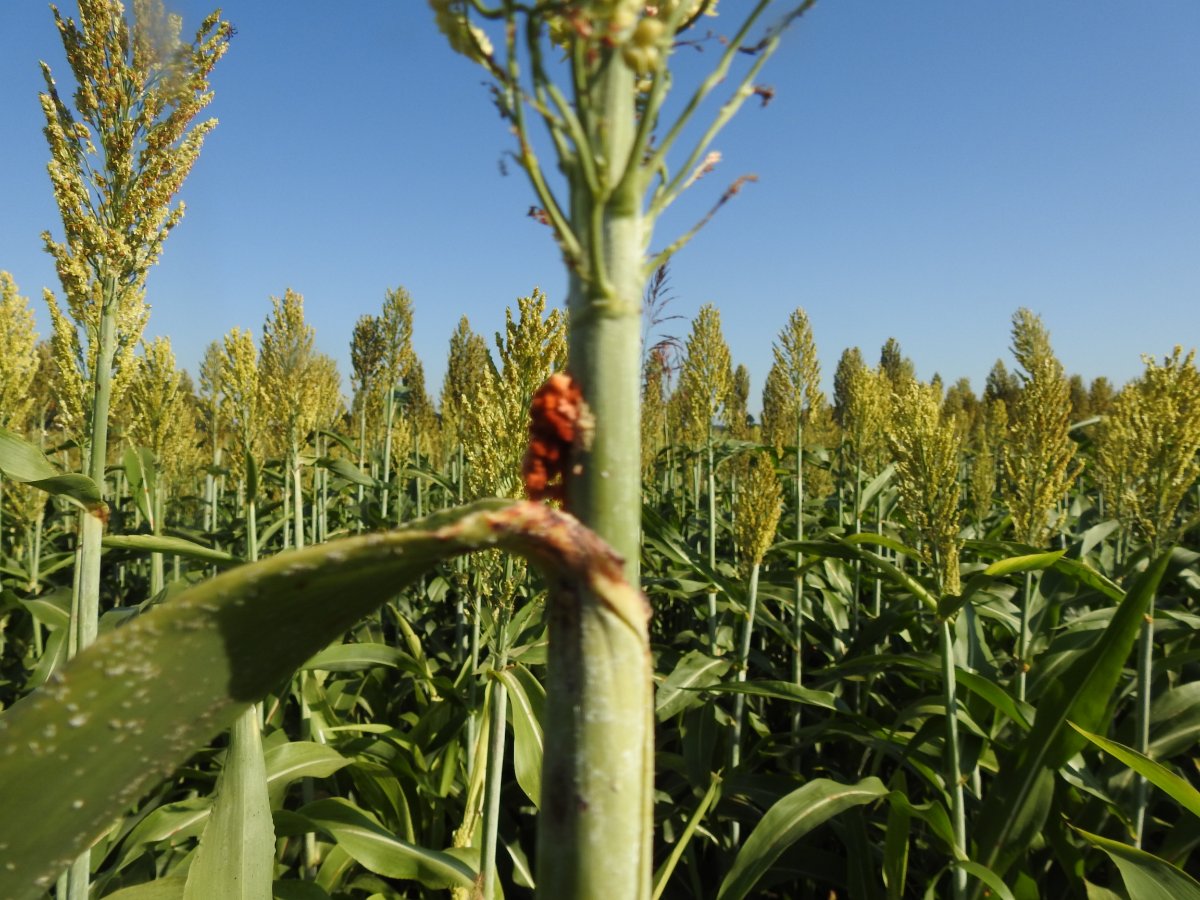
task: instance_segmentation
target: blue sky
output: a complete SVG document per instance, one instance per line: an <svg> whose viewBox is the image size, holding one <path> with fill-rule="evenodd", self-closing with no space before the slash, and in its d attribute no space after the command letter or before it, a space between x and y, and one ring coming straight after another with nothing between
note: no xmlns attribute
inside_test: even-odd
<svg viewBox="0 0 1200 900"><path fill-rule="evenodd" d="M1022 305L1041 314L1067 370L1122 382L1140 371L1140 355L1200 343L1200 5L1193 0L1009 2L974 0L824 0L790 32L761 79L777 92L767 109L750 103L715 143L725 161L661 222L653 245L660 247L702 214L737 175L759 176L672 262L673 312L691 318L704 302L718 305L734 359L750 367L756 409L774 338L796 305L810 314L827 384L842 349L856 344L872 362L889 335L898 339L922 376L969 377L977 391L995 358L1008 356L1010 317ZM260 330L272 296L290 287L302 293L320 345L349 374L348 341L356 317L379 311L385 288L404 284L415 300L415 346L436 389L453 327L462 313L490 340L509 304L539 285L559 305L567 282L548 231L524 215L534 199L522 173L499 174L510 139L488 98L484 73L446 48L422 0L367 0L358 4L225 0L224 13L239 31L214 76L216 128L184 190L188 211L149 278L150 335L169 334L181 363L194 370L205 346L235 325ZM0 268L11 271L48 331L40 290L58 285L38 235L58 222L45 170L37 61L44 58L64 80L67 69L49 11L41 0L2 0L0 9ZM190 0L170 0L190 32L212 6ZM680 82L700 72L716 53L683 53ZM726 21L745 2L723 0ZM667 329L686 335L686 319Z"/></svg>

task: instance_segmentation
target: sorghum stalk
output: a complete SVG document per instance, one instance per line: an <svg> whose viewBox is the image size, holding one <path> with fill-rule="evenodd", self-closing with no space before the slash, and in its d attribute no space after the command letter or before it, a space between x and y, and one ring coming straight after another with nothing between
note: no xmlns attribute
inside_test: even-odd
<svg viewBox="0 0 1200 900"><path fill-rule="evenodd" d="M957 714L955 658L951 625L949 619L941 619L941 662L946 722L946 787L951 796L952 818L955 839L958 849L965 853L968 846L963 781L961 777ZM961 900L966 896L967 874L965 869L957 866L952 872L954 899Z"/></svg>
<svg viewBox="0 0 1200 900"><path fill-rule="evenodd" d="M504 682L493 676L507 667L508 648L506 634L509 617L511 599L499 604L495 626L494 662L492 668L493 678L490 686L491 708L489 714L489 729L485 784L485 800L482 821L483 842L481 860L482 893L484 900L492 900L496 895L496 854L498 842L500 799L502 785L507 713L507 689Z"/></svg>
<svg viewBox="0 0 1200 900"><path fill-rule="evenodd" d="M735 535L743 569L748 568L746 610L737 658L737 680L740 684L746 680L751 642L756 617L758 586L761 563L773 540L782 511L782 492L769 457L760 453L750 458L743 469L740 492L736 495L734 509L736 513ZM745 714L745 694L737 693L734 702L734 723L730 752L730 768L737 768L741 757L741 738ZM739 823L734 821L731 828L731 840L736 846L740 835Z"/></svg>
<svg viewBox="0 0 1200 900"><path fill-rule="evenodd" d="M431 0L437 20L452 47L481 65L498 84L497 101L517 140L516 158L537 194L540 215L552 226L569 272L569 367L596 422L592 439L578 441L566 487L567 507L617 551L629 582L637 584L640 550L640 316L647 276L694 236L699 225L647 260L653 220L701 173L712 139L752 93L751 82L778 44L782 24L767 33L732 98L722 106L678 169L665 159L705 99L721 84L770 0L759 0L722 50L716 69L699 85L673 123L659 122L670 80L666 65L678 31L709 4L651 7L639 2L586 2L564 14L561 4L506 4L498 7ZM538 891L545 896L567 898L620 896L625 900L645 900L651 892L653 706L645 663L648 637L638 614L620 615L582 597L578 609L552 614L546 721L545 783L554 778L539 828ZM565 205L555 196L534 153L527 115L531 109L547 128L570 194ZM563 44L568 101L543 60L547 29ZM504 52L498 53L475 19L500 19ZM784 19L788 23L812 3L803 3Z"/></svg>
<svg viewBox="0 0 1200 900"><path fill-rule="evenodd" d="M1013 352L1022 368L1022 385L1012 407L1003 462L1005 476L1002 493L1010 511L1017 539L1036 547L1045 547L1050 533L1051 517L1080 469L1073 461L1076 446L1069 436L1071 408L1068 380L1050 345L1049 334L1038 316L1023 308L1014 313L1012 330ZM1018 643L1017 696L1022 701L1025 697L1033 625L1034 583L1027 576Z"/></svg>
<svg viewBox="0 0 1200 900"><path fill-rule="evenodd" d="M1179 346L1159 364L1153 357L1144 357L1145 369L1141 377L1124 388L1112 402L1097 435L1096 469L1101 489L1110 494L1114 513L1123 524L1126 542L1132 530L1147 542L1152 559L1177 532L1175 517L1180 502L1200 475L1196 456L1200 448L1200 375L1194 365L1194 350L1185 356ZM1134 748L1145 755L1148 748L1153 672L1154 628L1154 600L1152 596L1138 644ZM1136 784L1134 815L1136 845L1140 847L1144 837L1149 786L1139 774Z"/></svg>
<svg viewBox="0 0 1200 900"><path fill-rule="evenodd" d="M921 539L938 595L956 594L960 591L959 562L961 516L957 472L961 449L961 435L943 419L940 389L921 384L914 379L903 385L895 396L896 411L887 437L895 459L900 502L911 528ZM939 615L940 647L946 729L944 781L951 800L956 855L966 853L968 848L957 723L956 664L950 620ZM953 898L963 900L966 894L966 870L956 866L952 874Z"/></svg>

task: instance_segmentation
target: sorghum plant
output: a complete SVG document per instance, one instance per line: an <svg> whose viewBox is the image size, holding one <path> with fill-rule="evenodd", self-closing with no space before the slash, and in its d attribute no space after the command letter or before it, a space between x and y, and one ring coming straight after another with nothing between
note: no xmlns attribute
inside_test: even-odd
<svg viewBox="0 0 1200 900"><path fill-rule="evenodd" d="M1112 402L1099 428L1096 443L1096 476L1102 490L1110 497L1110 509L1148 544L1151 558L1157 557L1161 548L1174 538L1176 509L1200 476L1196 455L1200 450L1200 375L1194 365L1194 350L1184 356L1179 346L1159 364L1153 357L1144 357L1145 368L1141 377L1123 388ZM1146 621L1139 636L1135 749L1146 755L1150 738L1150 712L1153 680L1154 602L1151 598ZM1134 814L1135 842L1140 848L1144 829L1147 801L1147 782L1139 776Z"/></svg>
<svg viewBox="0 0 1200 900"><path fill-rule="evenodd" d="M958 472L961 452L961 435L943 416L940 389L910 379L895 396L895 412L887 437L895 462L901 507L912 531L919 537L922 550L931 569L938 597L960 593L959 554L961 546ZM956 849L964 854L968 849L963 779L960 771L954 646L950 620L939 616L946 731L946 755L945 788L950 797ZM967 874L958 867L953 872L953 897L960 900L966 895Z"/></svg>
<svg viewBox="0 0 1200 900"><path fill-rule="evenodd" d="M780 450L794 442L794 463L795 541L804 541L805 472L804 453L806 427L825 405L825 399L820 387L820 368L810 324L805 310L798 308L793 312L773 347L774 361L768 373L763 396L763 438ZM804 610L804 581L802 573L802 553L798 551L795 558L792 666L792 679L797 685L801 684ZM799 724L799 705L793 727Z"/></svg>
<svg viewBox="0 0 1200 900"><path fill-rule="evenodd" d="M172 203L216 120L190 124L209 101L208 75L227 48L233 29L214 12L204 20L191 43L180 39L181 18L167 15L160 0L135 0L131 24L119 0L79 0L79 21L63 17L52 7L75 83L74 112L59 93L49 67L43 64L46 91L40 95L51 158L48 169L62 220L61 241L44 232L44 245L54 259L72 322L48 293L61 378L60 405L85 446L85 471L103 491L110 409L148 314L143 302L145 274L160 256L165 239L183 216L183 205ZM95 639L99 607L101 515L82 515L75 647L85 647ZM87 885L86 858L71 875L71 897L82 897Z"/></svg>
<svg viewBox="0 0 1200 900"><path fill-rule="evenodd" d="M1002 495L1008 507L1018 541L1037 547L1044 546L1050 535L1058 505L1081 469L1073 462L1077 446L1069 435L1071 409L1068 379L1050 345L1049 334L1038 316L1023 307L1013 315L1012 350L1021 368L1021 386L1008 410L1009 421L1003 461ZM1018 697L1024 700L1029 660L1032 620L1038 594L1032 572L1026 574L1017 651L1018 673Z"/></svg>

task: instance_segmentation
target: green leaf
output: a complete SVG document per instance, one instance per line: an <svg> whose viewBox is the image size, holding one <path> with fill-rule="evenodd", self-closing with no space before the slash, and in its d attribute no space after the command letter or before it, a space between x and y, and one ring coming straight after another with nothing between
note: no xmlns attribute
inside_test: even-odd
<svg viewBox="0 0 1200 900"><path fill-rule="evenodd" d="M246 497L247 502L254 502L258 497L259 472L257 463L253 455L247 450L244 454L244 465L245 475Z"/></svg>
<svg viewBox="0 0 1200 900"><path fill-rule="evenodd" d="M1111 618L1107 627L1088 649L1080 653L1040 697L1033 727L1002 765L981 810L975 836L982 864L1003 876L1043 826L1050 807L1054 772L1085 744L1085 738L1066 726L1069 719L1094 732L1103 727L1108 704L1143 622L1144 615L1170 560L1170 553L1166 551L1141 572Z"/></svg>
<svg viewBox="0 0 1200 900"><path fill-rule="evenodd" d="M890 539L880 535L865 533L851 536L847 538L833 538L836 542L850 549L855 556L869 565L886 578L910 593L929 610L936 613L938 608L938 600L928 589L912 576L881 556L858 545L868 543L887 545L891 543Z"/></svg>
<svg viewBox="0 0 1200 900"><path fill-rule="evenodd" d="M311 803L298 811L317 828L328 834L356 861L371 872L391 878L416 880L428 888L472 887L477 873L460 859L450 854L420 847L396 837L380 825L369 814L342 798L331 798Z"/></svg>
<svg viewBox="0 0 1200 900"><path fill-rule="evenodd" d="M1200 817L1200 793L1188 781L1141 753L1122 744L1084 730L1071 722L1071 727L1081 734L1089 741L1136 771L1162 790L1176 802L1196 816Z"/></svg>
<svg viewBox="0 0 1200 900"><path fill-rule="evenodd" d="M518 664L510 668L493 673L508 689L508 706L514 729L514 754L513 763L518 784L535 807L540 807L543 748L543 737L542 722L545 698L545 691L525 666Z"/></svg>
<svg viewBox="0 0 1200 900"><path fill-rule="evenodd" d="M891 480L895 472L895 467L894 463L889 463L883 470L868 483L862 491L859 500L859 507L858 511L860 515L868 509L875 500L876 496Z"/></svg>
<svg viewBox="0 0 1200 900"><path fill-rule="evenodd" d="M267 750L264 757L272 809L282 806L283 796L288 786L295 781L303 777L320 778L328 776L350 764L350 760L328 745L306 741L284 742Z"/></svg>
<svg viewBox="0 0 1200 900"><path fill-rule="evenodd" d="M658 900L670 879L680 858L688 847L697 828L718 796L718 789L722 780L719 774L711 773L709 788L690 817L683 831L677 838L668 857L654 873L652 895L651 900Z"/></svg>
<svg viewBox="0 0 1200 900"><path fill-rule="evenodd" d="M354 484L375 488L380 486L380 482L365 474L344 457L322 457L316 460L317 466L328 470L347 481Z"/></svg>
<svg viewBox="0 0 1200 900"><path fill-rule="evenodd" d="M1002 879L989 869L977 862L966 860L956 860L953 865L964 870L970 875L985 884L989 888L993 895L1005 900L1015 900L1013 893L1005 884Z"/></svg>
<svg viewBox="0 0 1200 900"><path fill-rule="evenodd" d="M921 555L919 551L890 536L873 532L863 532L846 536L842 540L851 545L866 544L885 547L898 554L906 556L912 559L920 559Z"/></svg>
<svg viewBox="0 0 1200 900"><path fill-rule="evenodd" d="M23 599L19 601L37 621L51 629L58 629L67 627L70 617L71 591L65 588L60 588L49 593L34 597Z"/></svg>
<svg viewBox="0 0 1200 900"><path fill-rule="evenodd" d="M1200 740L1200 681L1188 683L1167 691L1154 698L1151 710L1151 727L1149 753L1152 758L1165 759L1192 749Z"/></svg>
<svg viewBox="0 0 1200 900"><path fill-rule="evenodd" d="M169 838L178 841L201 834L211 810L210 798L198 797L159 806L151 811L133 827L123 843L121 856L117 866L119 871L142 854L147 846ZM180 882L180 897L184 882Z"/></svg>
<svg viewBox="0 0 1200 900"><path fill-rule="evenodd" d="M270 896L273 877L275 842L257 706L250 706L232 726L225 764L216 783L216 793L209 819L190 867L183 896L184 900L205 900L216 897L232 900L258 900Z"/></svg>
<svg viewBox="0 0 1200 900"><path fill-rule="evenodd" d="M1089 842L1106 853L1118 867L1131 900L1200 900L1200 884L1179 868L1147 852L1082 830L1073 826L1073 830Z"/></svg>
<svg viewBox="0 0 1200 900"><path fill-rule="evenodd" d="M991 577L999 577L1010 574L1045 569L1053 565L1065 555L1065 550L1016 556L996 561L986 567L984 574Z"/></svg>
<svg viewBox="0 0 1200 900"><path fill-rule="evenodd" d="M156 490L157 474L152 453L148 449L128 447L123 454L122 463L129 486L130 493L140 513L153 530L156 516L154 499Z"/></svg>
<svg viewBox="0 0 1200 900"><path fill-rule="evenodd" d="M376 643L346 643L333 645L324 649L305 662L300 668L307 670L322 670L332 672L357 671L377 666L400 668L404 660L412 661L404 651L388 645Z"/></svg>
<svg viewBox="0 0 1200 900"><path fill-rule="evenodd" d="M316 883L298 880L281 880L273 882L274 900L330 900L330 895Z"/></svg>
<svg viewBox="0 0 1200 900"><path fill-rule="evenodd" d="M144 534L136 535L105 535L102 540L102 546L112 549L123 549L149 553L163 553L225 565L239 565L243 560L224 551L209 547L178 537Z"/></svg>
<svg viewBox="0 0 1200 900"><path fill-rule="evenodd" d="M88 511L102 510L105 506L100 489L91 478L81 474L63 474L42 452L39 448L8 429L0 427L0 474L16 482L27 484L51 494L61 496Z"/></svg>
<svg viewBox="0 0 1200 900"><path fill-rule="evenodd" d="M50 677L47 683L0 714L0 747L21 747L21 754L0 754L0 796L23 815L0 819L0 844L5 846L6 865L0 868L0 896L19 900L40 897L66 861L97 840L146 790L283 681L314 654L439 561L471 549L507 549L530 557L549 574L551 611L562 603L578 621L581 610L599 609L612 622L610 642L646 632L647 608L643 595L621 581L619 565L601 542L569 516L536 504L488 501L434 516L407 529L362 535L286 553L227 571L160 604L100 638ZM628 698L629 684L644 679L647 702L651 682L636 660L648 658L648 643L635 653L631 643L617 678ZM606 778L605 760L590 759L589 766ZM564 715L580 701L564 696Z"/></svg>
<svg viewBox="0 0 1200 900"><path fill-rule="evenodd" d="M718 900L739 900L749 894L756 884L783 852L811 830L846 809L867 803L885 796L890 793L876 777L869 777L854 785L846 785L827 779L815 779L780 799L764 815L741 847L718 892Z"/></svg>
<svg viewBox="0 0 1200 900"><path fill-rule="evenodd" d="M832 710L845 709L845 705L831 692L804 688L790 682L769 680L760 680L737 683L714 684L702 687L688 687L684 690L751 695L802 703Z"/></svg>
<svg viewBox="0 0 1200 900"><path fill-rule="evenodd" d="M1065 556L1053 564L1053 569L1074 579L1080 583L1095 590L1119 603L1125 595L1122 589L1113 581L1081 561Z"/></svg>
<svg viewBox="0 0 1200 900"><path fill-rule="evenodd" d="M104 900L182 900L186 876L178 875L172 875L142 884L131 886L106 895Z"/></svg>
<svg viewBox="0 0 1200 900"><path fill-rule="evenodd" d="M885 833L883 855L883 874L888 900L899 900L903 897L907 874L912 815L908 803L890 802ZM893 779L893 790L889 797L906 794L907 788L904 770L899 769Z"/></svg>
<svg viewBox="0 0 1200 900"><path fill-rule="evenodd" d="M710 686L719 682L732 663L728 659L710 656L702 651L694 650L685 655L659 686L656 696L656 715L659 721L665 721L699 703L700 698L688 692L696 688Z"/></svg>

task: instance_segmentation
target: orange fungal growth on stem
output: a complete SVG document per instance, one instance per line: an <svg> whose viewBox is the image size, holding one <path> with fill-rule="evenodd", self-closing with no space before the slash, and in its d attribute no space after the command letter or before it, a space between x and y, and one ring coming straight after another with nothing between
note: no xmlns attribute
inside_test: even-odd
<svg viewBox="0 0 1200 900"><path fill-rule="evenodd" d="M569 373L559 372L552 375L534 394L531 402L530 441L522 464L522 476L527 497L536 501L549 499L565 502L565 478L570 463L571 451L583 431L586 419L586 409L579 386Z"/></svg>

